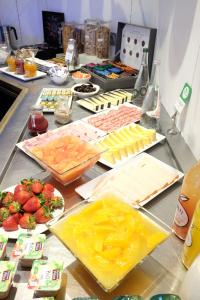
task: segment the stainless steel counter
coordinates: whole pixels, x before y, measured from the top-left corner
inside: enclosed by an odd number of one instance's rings
[[[164,243],[148,256],[143,262],[135,268],[127,278],[113,293],[109,294],[104,293],[91,277],[56,238],[47,232],[48,237],[46,251],[48,257],[61,258],[65,261],[67,280],[66,290],[63,288],[62,292],[57,299],[70,299],[78,296],[95,295],[103,300],[112,299],[112,295],[133,294],[141,294],[146,300],[151,295],[161,292],[171,292],[178,293],[179,286],[184,277],[185,270],[180,260],[180,254],[183,244],[179,239],[173,236]],[[30,137],[26,127],[30,106],[36,102],[42,87],[54,87],[47,78],[23,84],[29,88],[29,93],[20,104],[13,117],[7,125],[0,138],[0,160],[1,176],[0,185],[2,189],[15,184],[23,178],[33,176],[52,181],[64,196],[66,209],[82,199],[74,192],[75,187],[103,173],[108,169],[100,164],[96,164],[93,169],[89,171],[80,179],[69,186],[65,187],[54,181],[38,164],[14,146],[17,142]],[[185,172],[195,161],[194,157],[186,144],[180,134],[173,136],[166,135],[167,129],[171,126],[171,121],[165,110],[162,107],[161,118],[161,128],[162,132],[167,138],[163,144],[159,144],[148,150],[149,153],[168,164]],[[171,225],[174,215],[178,194],[180,189],[181,183],[176,183],[171,187],[150,202],[145,207],[169,225]],[[32,299],[32,291],[27,289],[27,279],[29,275],[29,270],[22,269],[19,265],[14,285],[17,289],[13,289],[8,299],[23,300],[27,300]],[[74,101],[72,120],[76,120],[89,115],[89,112],[80,108]],[[46,114],[49,122],[49,130],[58,126],[55,122],[52,114]],[[9,241],[8,254],[13,247],[15,241]],[[2,74],[0,78],[12,82],[13,80]],[[66,85],[70,86],[74,83],[70,82]]]

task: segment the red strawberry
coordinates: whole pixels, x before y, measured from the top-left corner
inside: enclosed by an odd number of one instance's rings
[[[20,213],[16,213],[12,215],[15,219],[15,220],[17,223],[18,225],[19,223],[19,221],[22,216],[22,214]]]
[[[41,203],[44,203],[45,200],[40,200],[38,197],[34,196],[32,197],[27,201],[23,207],[23,208],[25,212],[29,212],[30,213],[35,212],[41,207]]]
[[[37,194],[41,193],[41,192],[43,189],[43,184],[38,180],[33,180],[32,184],[31,185],[31,189],[33,193]]]
[[[19,212],[19,211],[21,207],[21,206],[18,202],[14,201],[8,206],[10,207],[8,207],[11,214],[13,214]]]
[[[43,223],[45,223],[51,219],[52,217],[51,213],[48,207],[44,206],[43,206],[38,210],[36,211],[34,215],[36,219],[36,222],[40,224]]]
[[[10,214],[9,210],[8,209],[8,208],[3,207],[1,208],[0,209],[0,222],[2,222],[7,219]]]
[[[49,183],[45,183],[43,189],[43,191],[49,191],[53,193],[54,191],[54,186],[53,185]]]
[[[2,194],[2,205],[6,207],[8,207],[13,200],[13,198],[14,194],[11,192],[5,192],[3,193]]]
[[[18,202],[22,205],[32,197],[32,193],[29,192],[25,190],[21,190],[15,193],[14,194],[14,200]]]
[[[43,190],[41,194],[40,193],[40,197],[41,197],[48,201],[52,198],[54,194],[52,194],[54,193],[48,190]]]
[[[14,217],[13,216],[9,216],[6,220],[4,220],[2,224],[4,229],[4,230],[9,231],[13,231],[18,230],[18,225]]]
[[[19,222],[19,226],[20,224],[21,228],[30,229],[34,229],[36,225],[35,218],[32,214],[26,213],[20,218]]]
[[[14,194],[18,192],[18,191],[22,191],[27,190],[26,186],[21,184],[19,184],[15,187],[14,192]]]
[[[62,197],[55,196],[53,197],[52,197],[50,201],[50,205],[51,209],[59,208],[63,207],[63,201]]]

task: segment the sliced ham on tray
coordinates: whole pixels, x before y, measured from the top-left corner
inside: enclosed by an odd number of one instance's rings
[[[135,122],[139,121],[141,116],[141,109],[135,106],[130,107],[125,105],[122,105],[116,109],[112,109],[108,112],[102,113],[93,117],[87,118],[87,122],[95,127],[104,131],[108,133],[123,126],[125,126],[131,123],[131,122]]]

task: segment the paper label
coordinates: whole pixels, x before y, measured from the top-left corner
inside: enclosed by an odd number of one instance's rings
[[[183,88],[179,97],[179,98],[175,104],[175,106],[180,115],[183,110],[185,106],[190,100],[192,93],[192,87],[187,83],[186,82]]]
[[[187,225],[189,220],[188,216],[184,208],[178,200],[178,202],[177,207],[174,220],[175,224],[180,227],[183,227]],[[180,196],[181,198],[181,195]]]
[[[66,52],[65,59],[65,61],[67,61],[71,62],[73,57],[73,52]]]

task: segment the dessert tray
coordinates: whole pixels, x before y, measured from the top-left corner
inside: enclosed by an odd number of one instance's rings
[[[25,81],[29,81],[41,78],[46,76],[46,73],[42,72],[37,70],[36,76],[32,77],[26,77],[23,75],[17,74],[13,72],[8,71],[8,67],[2,67],[4,68],[0,68],[0,72],[2,72],[6,74],[21,80],[27,82]]]
[[[143,206],[172,185],[184,176],[184,174],[178,170],[157,159],[150,155],[146,153],[142,153],[137,156],[128,160],[127,162],[118,167],[107,172],[84,184],[76,188],[75,190],[79,195],[85,199],[88,199],[94,195],[98,195],[99,192],[107,188],[112,188],[112,190],[116,190],[125,195],[126,195],[127,201],[135,207]]]

